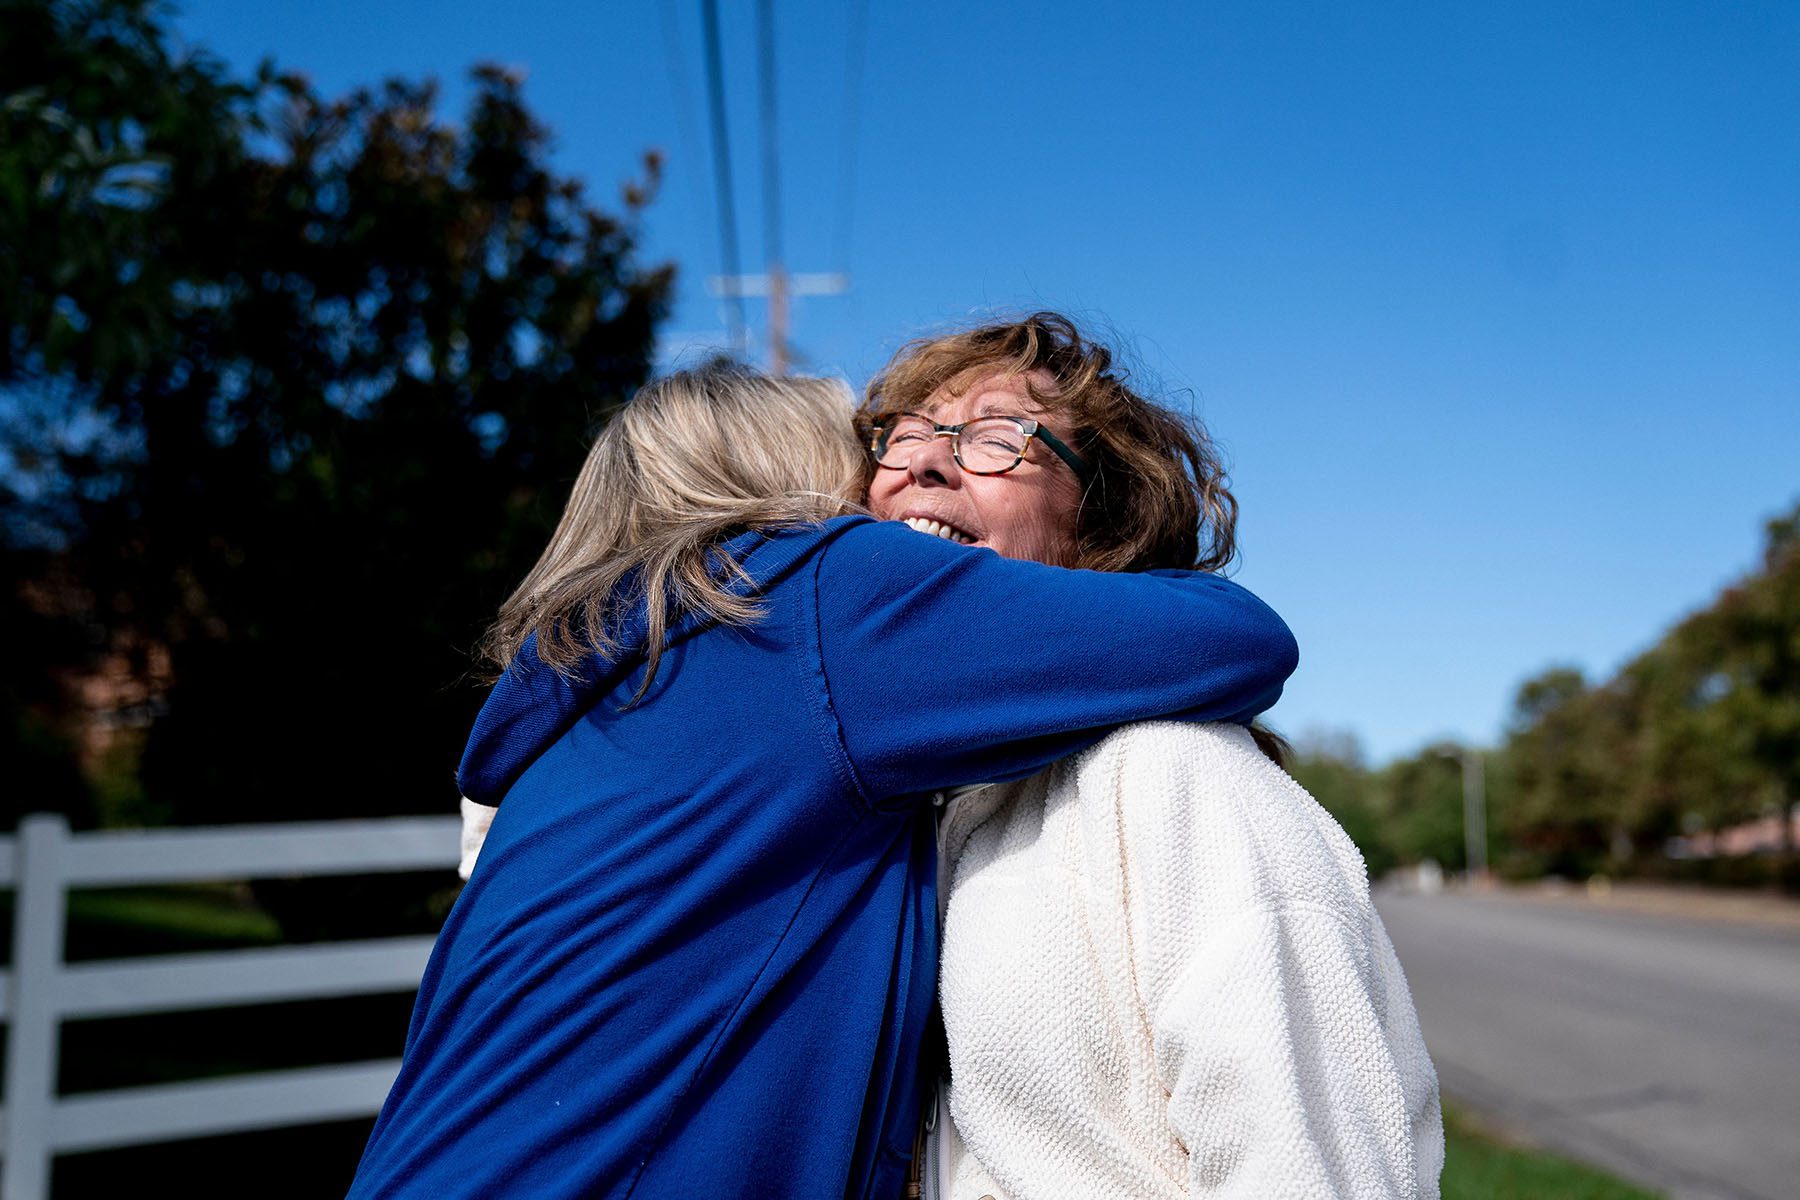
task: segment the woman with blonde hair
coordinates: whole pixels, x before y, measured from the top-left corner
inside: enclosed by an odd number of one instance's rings
[[[350,1193],[354,1197],[894,1197],[901,1191],[920,1110],[916,1064],[931,1005],[937,958],[932,796],[950,783],[1023,777],[1128,722],[1154,717],[1248,720],[1274,701],[1296,655],[1281,620],[1241,588],[1201,572],[1125,575],[1067,571],[981,552],[856,512],[862,469],[843,385],[715,367],[650,383],[597,438],[548,549],[502,610],[486,646],[501,675],[475,726],[458,780],[469,799],[499,807],[479,862],[440,935],[418,995],[401,1072],[377,1122]]]

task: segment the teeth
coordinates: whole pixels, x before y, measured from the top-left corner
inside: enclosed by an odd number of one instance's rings
[[[949,526],[927,518],[912,517],[904,519],[904,523],[914,530],[961,544],[972,544],[975,539]]]

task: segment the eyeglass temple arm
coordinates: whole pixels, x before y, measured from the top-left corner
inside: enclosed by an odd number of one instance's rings
[[[1093,465],[1084,460],[1062,441],[1039,424],[1033,435],[1038,437],[1080,477],[1085,480],[1091,477],[1095,471]]]

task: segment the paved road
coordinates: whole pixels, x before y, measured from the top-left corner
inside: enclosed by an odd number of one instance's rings
[[[1800,1196],[1800,931],[1685,921],[1515,898],[1454,893],[1426,896],[1386,893],[1377,901],[1408,976],[1445,1093],[1477,1111],[1518,1127],[1543,1144],[1684,1200],[1794,1200]]]

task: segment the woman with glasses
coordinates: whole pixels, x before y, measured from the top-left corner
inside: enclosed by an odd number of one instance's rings
[[[937,958],[933,800],[954,783],[1026,777],[1122,724],[1158,717],[1247,721],[1274,701],[1296,658],[1287,627],[1247,591],[1201,571],[1138,575],[1056,570],[1082,549],[1062,536],[1082,492],[1073,442],[1026,410],[996,424],[938,411],[914,459],[920,470],[940,446],[971,464],[970,504],[912,512],[914,528],[853,513],[869,457],[851,433],[842,385],[709,368],[647,385],[598,436],[547,549],[503,609],[486,645],[500,677],[473,730],[458,779],[470,800],[499,807],[476,865],[437,942],[416,1001],[402,1068],[372,1133],[350,1194],[355,1197],[895,1197],[901,1193],[922,1106],[917,1066],[930,1015]]]
[[[1398,961],[1370,901],[1362,859],[1342,831],[1278,766],[1279,739],[1241,726],[1160,723],[1134,725],[1024,781],[959,789],[939,830],[944,916],[940,1000],[948,1048],[942,1106],[929,1106],[917,1185],[925,1196],[965,1200],[1050,1200],[1096,1197],[1435,1197],[1443,1150],[1436,1081]],[[1201,431],[1130,390],[1104,349],[1052,313],[910,345],[872,382],[859,419],[869,436],[869,508],[939,539],[1060,566],[1153,575],[1222,569],[1233,557],[1236,510],[1218,456]],[[1009,671],[959,661],[960,638],[937,664],[924,665],[896,687],[894,705],[931,707],[943,679],[986,670],[989,688],[1014,688]],[[1098,687],[1114,679],[1115,633],[1131,634],[1132,612],[1095,607],[1083,678]],[[1041,648],[1040,597],[1025,589],[1011,599],[1020,655]],[[1195,641],[1192,653],[1229,656],[1229,645]],[[994,777],[963,771],[965,785]]]

